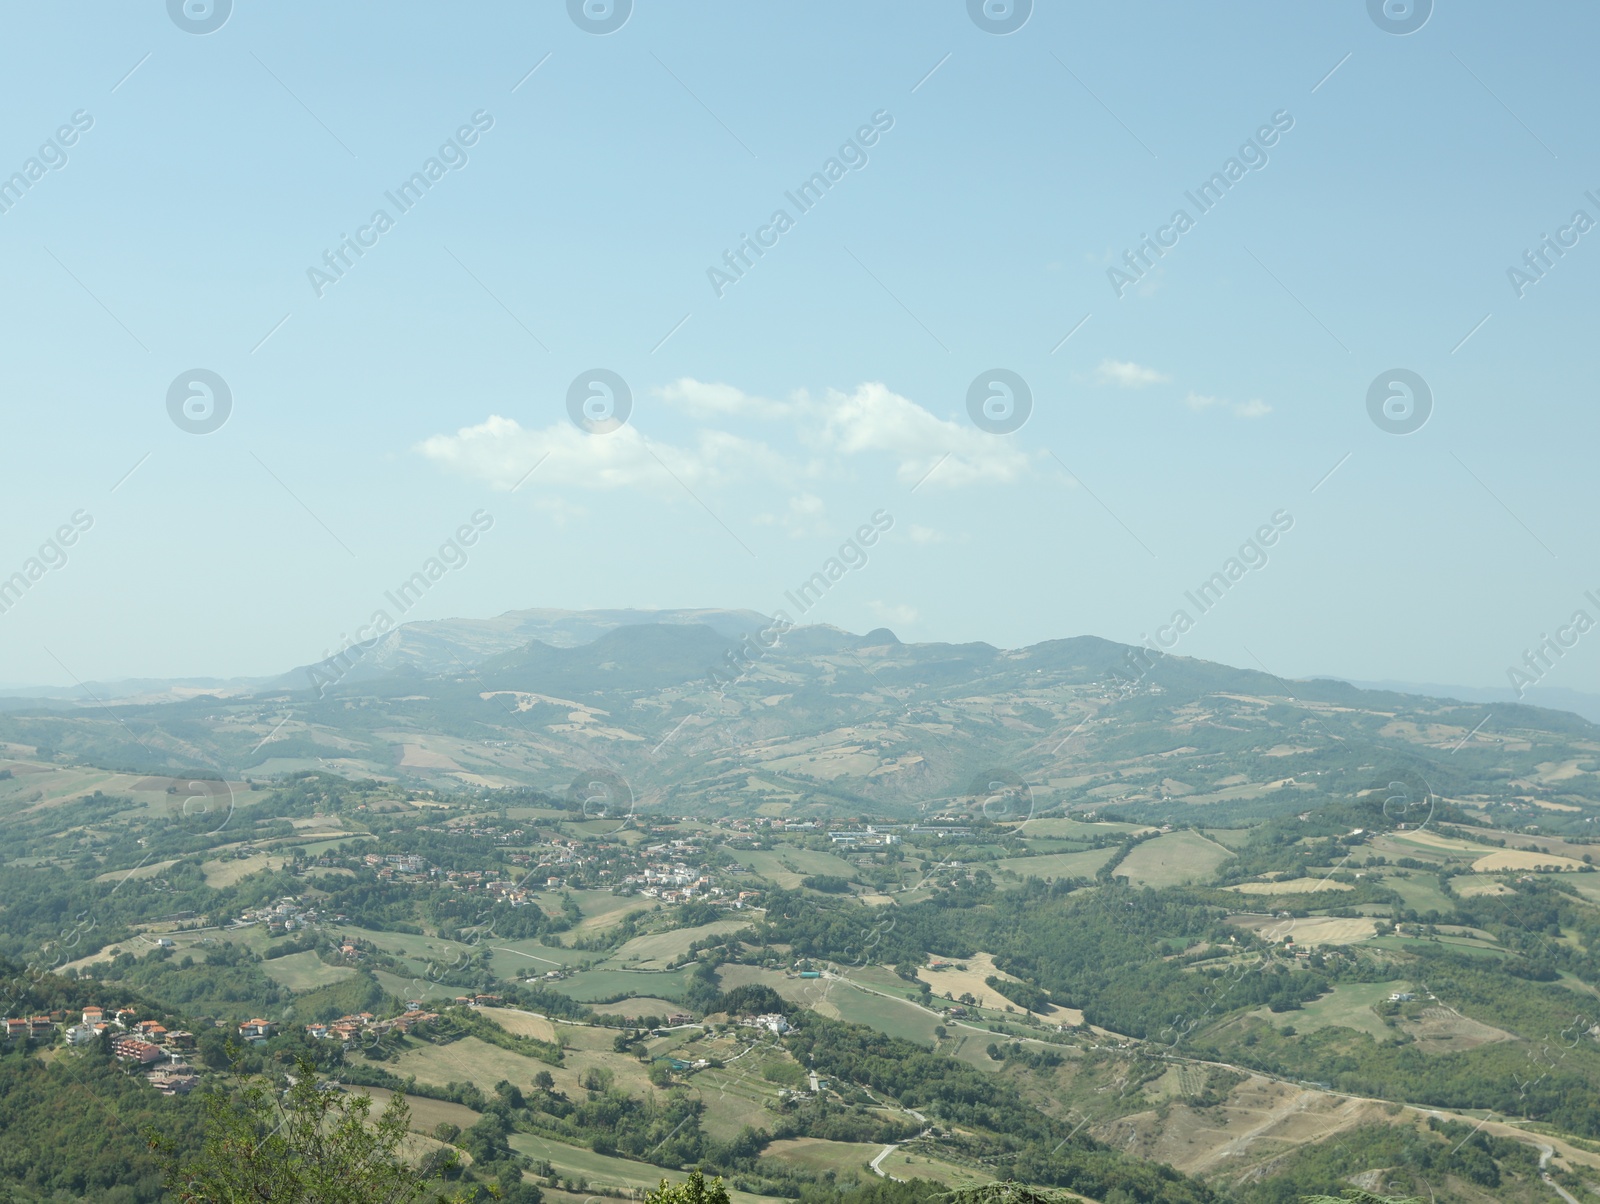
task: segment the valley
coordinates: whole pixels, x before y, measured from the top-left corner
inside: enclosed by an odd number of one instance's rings
[[[891,637],[799,628],[714,700],[692,674],[728,640],[713,627],[680,622],[615,626],[583,643],[495,652],[466,671],[354,679],[329,690],[0,712],[0,908],[9,1015],[29,1022],[0,1059],[22,1080],[111,1075],[132,1089],[156,1072],[66,1035],[83,1008],[122,1006],[196,1038],[185,1057],[197,1081],[166,1101],[169,1124],[231,1074],[305,1061],[335,1089],[407,1097],[418,1156],[456,1149],[469,1176],[567,1199],[632,1194],[703,1165],[724,1174],[740,1202],[804,1199],[853,1184],[920,1183],[941,1191],[1010,1178],[1094,1200],[1274,1202],[1352,1185],[1446,1201],[1539,1200],[1600,1185],[1600,893],[1593,867],[1600,733],[1572,715],[1377,693],[1165,657],[1131,681],[1122,648],[1087,639],[1020,649],[902,645]]]

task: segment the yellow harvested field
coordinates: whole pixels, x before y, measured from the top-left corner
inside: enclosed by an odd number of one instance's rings
[[[467,1037],[443,1046],[426,1046],[403,1052],[395,1065],[395,1071],[402,1077],[414,1074],[418,1080],[441,1085],[454,1081],[474,1082],[487,1092],[502,1078],[521,1083],[530,1081],[535,1072],[546,1067],[517,1053],[490,1045],[475,1037]]]
[[[555,1027],[549,1020],[517,1009],[489,1007],[483,1007],[478,1010],[483,1015],[492,1019],[507,1031],[515,1035],[529,1037],[552,1043],[558,1042]]]
[[[1584,862],[1547,853],[1508,849],[1494,852],[1475,861],[1470,868],[1477,873],[1490,873],[1509,870],[1536,870],[1577,871],[1585,868]]]
[[[430,1133],[441,1122],[452,1123],[465,1130],[482,1118],[482,1114],[463,1105],[414,1095],[405,1097],[410,1113],[409,1127],[413,1132]],[[365,1093],[373,1099],[372,1115],[379,1115],[395,1092],[385,1088],[362,1086],[350,1088],[351,1093]]]
[[[93,879],[94,882],[112,882],[127,879],[142,879],[155,877],[177,863],[176,858],[148,864],[131,869],[120,869],[100,874]]]
[[[644,1016],[668,1016],[682,1010],[682,1004],[655,997],[645,996],[638,996],[607,1004],[593,1004],[595,1013],[611,1015],[620,1015],[631,1019]]]
[[[1250,895],[1280,895],[1354,890],[1349,884],[1313,876],[1304,878],[1275,882],[1248,882],[1224,888],[1228,890]]]
[[[831,1171],[840,1174],[863,1172],[883,1147],[873,1144],[800,1137],[771,1142],[764,1151],[765,1156],[819,1173]]]
[[[1444,836],[1425,828],[1400,831],[1389,834],[1390,839],[1403,843],[1409,843],[1444,850],[1460,852],[1470,852],[1482,847],[1466,841]]]
[[[1126,878],[1135,886],[1167,887],[1208,880],[1218,867],[1233,856],[1231,851],[1195,832],[1179,830],[1142,842],[1134,847],[1114,871],[1115,876]]]
[[[1503,882],[1497,880],[1479,881],[1475,882],[1464,878],[1458,878],[1451,883],[1456,894],[1464,898],[1512,895],[1517,893]]]
[[[947,991],[958,1000],[964,994],[971,994],[980,1006],[999,1010],[1018,1006],[986,984],[985,979],[991,976],[1014,982],[1022,980],[995,967],[991,954],[981,952],[972,956],[959,959],[946,959],[930,956],[930,964],[937,962],[943,965],[942,969],[921,968],[918,972],[918,978],[932,987],[934,993],[942,997]],[[1053,1007],[1049,1015],[1063,1023],[1082,1024],[1082,1015],[1073,1009]],[[958,969],[957,965],[966,966],[965,970]]]
[[[280,856],[273,856],[263,853],[244,858],[229,858],[204,862],[201,867],[207,888],[220,889],[233,885],[251,874],[264,870],[281,868],[287,859]]]
[[[1235,917],[1230,921],[1257,932],[1265,939],[1276,942],[1290,937],[1298,945],[1334,945],[1355,943],[1375,936],[1375,921],[1362,917],[1345,918],[1317,916],[1294,918]]]
[[[1449,1053],[1472,1049],[1482,1045],[1515,1040],[1514,1034],[1467,1017],[1447,1005],[1440,1004],[1426,1008],[1419,1019],[1403,1023],[1404,1030],[1416,1038],[1418,1049],[1424,1052]]]
[[[423,745],[405,742],[402,746],[402,757],[400,763],[401,767],[427,768],[449,770],[461,770],[461,766],[448,755],[430,750]]]

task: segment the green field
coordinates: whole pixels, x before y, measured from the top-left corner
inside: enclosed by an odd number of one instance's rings
[[[1388,982],[1339,984],[1328,994],[1292,1013],[1271,1013],[1264,1007],[1252,1013],[1271,1023],[1282,1025],[1288,1017],[1298,1033],[1306,1034],[1330,1027],[1342,1027],[1368,1033],[1376,1039],[1383,1040],[1395,1034],[1372,1009],[1374,1004],[1386,1001],[1391,993],[1414,990],[1412,985],[1402,980],[1393,980]]]
[[[597,968],[582,971],[566,979],[550,984],[551,988],[579,1002],[589,1002],[635,994],[669,998],[680,995],[687,984],[688,969],[666,972],[635,971],[606,968]]]
[[[957,1190],[990,1182],[993,1176],[981,1169],[968,1167],[929,1158],[919,1152],[919,1146],[899,1148],[884,1159],[880,1166],[885,1173],[899,1179],[921,1178],[941,1183],[952,1189]]]
[[[594,1009],[596,1013],[619,1015],[631,1018],[647,1015],[665,1016],[679,1010],[681,1005],[658,997],[642,996],[613,1003],[596,1005]]]
[[[450,1122],[465,1130],[480,1119],[482,1114],[463,1105],[409,1094],[405,1099],[410,1111],[409,1127],[413,1132],[430,1133],[439,1123]],[[395,1093],[385,1088],[361,1086],[348,1089],[353,1093],[368,1094],[374,1100],[373,1115],[379,1114]]]
[[[590,1188],[615,1188],[630,1192],[642,1192],[655,1188],[662,1178],[675,1183],[687,1179],[687,1173],[627,1159],[598,1154],[590,1150],[568,1145],[531,1134],[513,1134],[507,1139],[514,1150],[531,1158],[549,1161],[560,1176],[570,1179],[584,1178]],[[790,1202],[730,1189],[729,1196],[740,1204],[790,1204]]]
[[[375,840],[376,836],[366,833],[353,833],[340,837],[307,842],[297,847],[308,857],[315,857],[332,850],[337,849],[348,842],[357,842]]]
[[[942,1020],[904,998],[887,998],[839,980],[791,978],[780,971],[735,964],[723,966],[718,975],[724,991],[753,982],[767,985],[798,1007],[813,1008],[823,1015],[870,1026],[890,1035],[927,1044],[934,1042],[933,1028]],[[867,986],[901,995],[911,988],[885,967],[849,967],[844,973]]]
[[[1048,879],[1092,878],[1097,870],[1109,860],[1115,851],[1112,847],[1076,853],[1060,853],[1021,857],[1010,857],[991,863],[993,870],[997,873],[1008,871],[1024,878],[1031,876]]]
[[[1020,846],[1006,849],[1007,853],[1015,855],[1039,855],[1059,853],[1075,853],[1088,851],[1092,846],[1084,842],[1048,837],[1050,838],[1025,839],[1020,842]]]
[[[1401,896],[1406,906],[1420,913],[1435,911],[1447,916],[1455,911],[1455,902],[1440,889],[1437,878],[1434,874],[1423,871],[1410,871],[1407,877],[1398,876],[1399,871],[1387,870],[1381,880],[1381,885],[1393,890]]]
[[[933,1029],[941,1019],[907,1000],[891,998],[861,990],[842,982],[806,980],[803,986],[813,989],[810,998],[803,992],[796,996],[820,1014],[872,1027],[891,1036],[928,1044],[934,1041]]]
[[[341,981],[355,974],[356,970],[350,967],[329,966],[320,961],[314,951],[306,951],[263,962],[261,966],[267,975],[292,991],[303,992]]]
[[[1201,830],[1203,835],[1219,844],[1231,849],[1238,849],[1244,847],[1250,840],[1253,830],[1249,828],[1207,828]]]
[[[680,961],[687,953],[690,945],[705,938],[735,932],[750,926],[751,920],[719,920],[705,925],[636,937],[624,944],[602,963],[604,968],[623,968],[653,970],[664,970],[671,964]]]
[[[817,980],[801,980],[786,976],[783,971],[734,963],[721,966],[718,972],[719,983],[725,992],[750,983],[761,983],[770,987],[784,998],[799,1001],[802,997],[802,987],[812,987]]]
[[[762,1077],[762,1068],[773,1062],[794,1062],[781,1049],[773,1037],[763,1038],[768,1044],[750,1052],[740,1053],[722,1069],[703,1069],[694,1075],[691,1081],[705,1107],[702,1123],[706,1131],[717,1140],[728,1140],[734,1137],[757,1116],[766,1116],[765,1105],[777,1099],[780,1086]],[[674,1056],[700,1056],[692,1046]]]
[[[543,1063],[513,1051],[489,1044],[475,1037],[465,1037],[443,1045],[424,1044],[405,1051],[394,1065],[401,1078],[414,1074],[419,1081],[445,1085],[453,1081],[467,1081],[475,1083],[488,1094],[495,1083],[504,1078],[526,1086],[540,1069],[550,1069]]]
[[[1487,959],[1504,960],[1509,956],[1505,951],[1471,939],[1437,938],[1438,945],[1446,945],[1458,952]],[[1418,945],[1418,938],[1395,935],[1373,937],[1364,943],[1367,947],[1409,952],[1414,952]]]
[[[396,932],[379,932],[344,924],[339,931],[370,941],[382,951],[402,956],[413,976],[427,979],[431,967],[445,968],[485,950],[490,952],[490,970],[498,976],[509,979],[523,979],[537,976],[561,966],[587,965],[596,955],[546,946],[537,940],[503,941],[489,933],[477,944],[447,940],[439,937]]]
[[[1138,844],[1114,871],[1115,876],[1127,878],[1133,885],[1160,888],[1208,881],[1222,863],[1233,855],[1229,850],[1193,831],[1176,831]]]
[[[598,954],[547,945],[536,939],[507,941],[489,937],[481,945],[490,951],[490,969],[500,977],[522,979],[540,976],[549,971],[565,967],[581,967],[591,964],[598,958]]]
[[[737,860],[755,873],[776,883],[785,889],[797,889],[803,876],[820,875],[832,875],[854,880],[858,872],[857,867],[830,853],[787,846],[769,851],[739,851],[736,855]]]
[[[602,930],[620,922],[631,911],[649,911],[659,906],[654,900],[631,896],[614,894],[610,891],[573,890],[569,893],[585,918],[572,929],[576,933],[586,935]]]
[[[403,977],[381,970],[375,970],[373,975],[387,993],[399,1000],[416,999],[424,1001],[442,1001],[452,999],[461,992],[460,988],[438,984],[420,976]]]
[[[432,961],[452,962],[459,952],[470,954],[476,950],[466,943],[446,940],[437,937],[407,933],[371,930],[349,924],[339,925],[339,933],[369,941],[383,951],[400,955],[425,964]]]
[[[803,1137],[772,1142],[764,1152],[767,1158],[817,1172],[834,1172],[841,1178],[852,1176],[867,1177],[872,1175],[868,1165],[882,1149],[880,1145]]]
[[[875,964],[844,966],[841,971],[855,983],[901,997],[909,990],[918,990],[916,986],[899,977],[890,966]]]
[[[179,949],[195,949],[199,961],[199,948],[207,941],[237,944],[249,949],[258,954],[265,952],[272,942],[265,925],[253,924],[242,928],[218,930],[200,933],[188,933],[176,932],[168,934],[175,942]]]

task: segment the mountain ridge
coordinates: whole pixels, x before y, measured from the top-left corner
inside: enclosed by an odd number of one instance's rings
[[[1026,783],[1029,807],[1058,812],[1112,806],[1151,820],[1206,806],[1214,815],[1264,816],[1315,804],[1337,780],[1350,789],[1374,771],[1418,778],[1429,795],[1471,799],[1482,815],[1501,807],[1552,828],[1573,828],[1600,806],[1600,731],[1580,716],[1518,704],[1483,706],[1359,688],[1340,679],[1289,681],[1261,671],[1137,649],[1095,636],[1068,637],[1010,650],[979,642],[905,644],[885,628],[861,636],[826,626],[794,628],[769,644],[757,637],[767,621],[751,612],[677,612],[666,622],[535,612],[540,631],[561,633],[569,647],[522,639],[517,617],[495,630],[496,654],[473,662],[452,650],[446,672],[426,673],[427,662],[403,661],[388,674],[377,661],[318,683],[287,673],[276,688],[227,698],[201,694],[172,701],[107,702],[66,711],[58,705],[14,706],[0,714],[0,740],[114,769],[258,780],[313,769],[446,791],[530,788],[562,795],[578,775],[603,770],[627,781],[639,807],[728,814],[821,810],[908,816],[970,807],[974,780]]]

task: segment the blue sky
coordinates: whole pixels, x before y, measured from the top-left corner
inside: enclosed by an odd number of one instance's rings
[[[960,0],[876,4],[636,4],[615,33],[589,33],[559,4],[350,8],[238,0],[214,33],[189,33],[155,0],[84,14],[48,5],[18,10],[0,57],[0,178],[26,169],[63,125],[93,123],[0,216],[6,362],[0,579],[20,570],[80,510],[93,524],[0,617],[0,683],[275,672],[329,651],[479,510],[494,523],[411,617],[486,615],[528,606],[739,606],[770,612],[878,510],[895,520],[868,559],[805,618],[914,638],[1019,644],[1088,632],[1134,643],[1192,612],[1176,651],[1277,672],[1505,685],[1507,670],[1600,588],[1588,494],[1597,426],[1592,326],[1600,231],[1585,234],[1520,296],[1506,272],[1581,209],[1600,222],[1591,63],[1599,16],[1576,4],[1544,12],[1440,0],[1421,29],[1399,37],[1356,0],[1317,5],[1038,5],[1015,33],[988,32]],[[1368,386],[1397,367],[1425,379],[1434,403],[1420,430],[1391,434],[1368,416]],[[620,375],[633,400],[621,429],[588,434],[568,418],[568,388],[595,367]],[[968,415],[968,387],[998,367],[1026,381],[1033,412],[1009,434],[981,431]],[[225,423],[198,435],[168,416],[168,387],[194,367],[219,374],[233,397]],[[1203,616],[1185,598],[1280,511],[1293,527]],[[1181,208],[1193,226],[1120,297],[1107,272]],[[382,208],[393,224],[322,294],[307,273]],[[707,273],[781,208],[791,223],[731,286]],[[1600,631],[1553,663],[1546,684],[1600,690]],[[1233,158],[1256,163],[1204,214],[1186,197]],[[432,159],[457,161],[405,212],[387,196]],[[840,177],[807,212],[786,196],[833,159]],[[1276,144],[1243,149],[1277,115]]]

